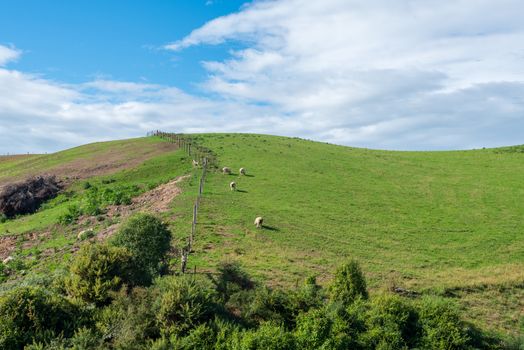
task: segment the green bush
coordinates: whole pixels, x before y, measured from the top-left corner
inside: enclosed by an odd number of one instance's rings
[[[159,273],[161,267],[160,263],[166,256],[170,248],[171,234],[166,225],[161,220],[154,216],[147,214],[137,214],[125,222],[113,239],[113,244],[119,246],[127,248],[132,254],[136,272],[136,283],[140,285],[146,285],[151,283],[153,277]]]
[[[285,330],[285,328],[272,323],[265,323],[255,330],[243,332],[240,344],[240,349],[244,350],[290,350],[297,349],[293,335]]]
[[[65,281],[65,287],[69,295],[85,301],[101,305],[107,304],[111,299],[111,293],[120,289],[122,285],[132,279],[132,258],[131,254],[127,249],[119,247],[115,247],[104,244],[90,244],[82,247],[76,256],[70,268],[70,274]]]
[[[256,325],[271,321],[283,325],[289,329],[294,328],[295,318],[297,313],[293,306],[293,303],[291,295],[281,290],[273,290],[263,287],[256,290],[253,294],[252,299],[244,308],[242,315],[243,317],[248,323]]]
[[[388,294],[375,297],[370,303],[370,307],[365,315],[365,319],[367,330],[363,336],[364,342],[369,348],[380,349],[399,349],[414,348],[417,344],[419,333],[418,318],[417,313],[413,306],[407,301],[398,296]]]
[[[341,265],[336,271],[334,280],[331,286],[331,300],[334,302],[338,302],[344,305],[348,305],[352,303],[358,298],[367,299],[368,295],[365,278],[357,261],[352,260],[348,263]]]
[[[308,312],[300,314],[297,319],[297,325],[295,331],[295,336],[298,348],[305,350],[313,350],[325,348],[324,344],[328,342],[331,336],[331,332],[333,321],[326,313],[324,309],[313,309]]]
[[[204,350],[211,350],[215,349],[216,336],[216,332],[210,325],[206,324],[201,324],[192,330],[187,336],[183,337],[173,336],[170,342],[172,346],[168,349],[185,350],[197,350],[195,349]]]
[[[2,262],[0,262],[0,283],[4,282],[7,278],[9,276],[9,272],[7,266]]]
[[[453,350],[451,349],[466,349],[469,339],[464,325],[460,318],[458,307],[449,301],[440,298],[432,297],[424,297],[418,305],[419,321],[423,331],[421,342],[421,346],[424,348]]]
[[[99,190],[97,187],[89,187],[89,190],[85,192],[83,205],[82,207],[85,214],[93,216],[100,215],[102,212],[102,204],[100,199]]]
[[[112,348],[119,349],[124,349],[147,348],[147,343],[158,338],[160,334],[156,321],[156,310],[152,307],[159,296],[146,288],[136,287],[129,294],[122,291],[116,294],[113,303],[101,309],[97,316],[96,327],[102,338],[108,340]]]
[[[4,213],[0,213],[0,223],[4,223],[7,222],[8,218]]]
[[[62,225],[68,225],[76,222],[81,215],[82,215],[82,211],[78,204],[74,204],[68,206],[67,211],[58,217],[58,223]]]
[[[87,350],[106,349],[103,344],[99,334],[92,330],[84,327],[75,332],[74,336],[71,338],[63,338],[62,336],[45,342],[36,342],[24,348],[24,350],[67,350],[65,349],[74,350]]]
[[[294,309],[300,312],[306,312],[313,308],[318,308],[322,306],[324,301],[324,296],[322,292],[322,287],[317,284],[315,276],[309,276],[305,281],[303,285],[297,291],[293,293],[293,299]]]
[[[156,302],[155,307],[158,325],[162,334],[167,335],[177,335],[184,336],[193,328],[214,318],[217,310],[216,293],[212,285],[207,279],[193,277],[179,276],[181,277],[169,276],[161,279],[156,287],[160,295]]]
[[[6,350],[19,349],[34,342],[46,342],[60,335],[67,337],[72,335],[79,321],[82,317],[80,310],[61,296],[47,292],[39,288],[29,287],[20,287],[0,297],[0,348]]]

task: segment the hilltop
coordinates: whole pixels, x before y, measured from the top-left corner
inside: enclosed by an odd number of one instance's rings
[[[252,275],[270,285],[284,287],[292,286],[314,273],[321,283],[328,283],[336,266],[348,258],[359,260],[373,292],[397,287],[423,294],[434,294],[458,299],[472,321],[493,331],[516,334],[523,328],[524,272],[524,183],[520,180],[524,169],[524,147],[442,152],[404,152],[371,150],[346,147],[293,138],[246,134],[196,134],[190,138],[215,152],[220,166],[229,166],[234,170],[231,176],[215,171],[208,174],[201,203],[195,243],[188,267],[212,273],[221,261],[237,261]],[[79,230],[93,230],[94,239],[106,238],[129,213],[143,209],[158,213],[168,222],[175,236],[174,247],[182,245],[191,227],[193,199],[198,187],[198,169],[192,168],[190,158],[174,145],[155,137],[86,145],[54,154],[0,158],[0,186],[35,174],[46,173],[57,175],[68,182],[66,190],[34,214],[5,221],[0,227],[2,257],[15,256],[20,265],[18,272],[6,277],[3,288],[7,289],[26,275],[63,269],[82,242],[77,237]],[[113,197],[100,204],[104,212],[90,217],[82,213],[68,221],[63,219],[85,204],[87,194],[94,185],[101,192],[112,192]],[[256,216],[264,216],[265,229],[256,230],[252,222]],[[228,188],[231,181],[237,181],[238,191],[233,192]],[[239,167],[247,168],[247,176],[238,176]],[[161,210],[152,205],[155,201],[164,201]],[[124,199],[116,202],[114,196]]]

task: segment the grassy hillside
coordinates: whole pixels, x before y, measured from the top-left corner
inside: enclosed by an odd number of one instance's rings
[[[398,286],[428,294],[437,294],[458,299],[472,321],[492,330],[516,334],[524,331],[524,183],[521,175],[524,170],[524,147],[448,152],[395,152],[358,149],[283,137],[236,134],[202,134],[193,136],[199,143],[213,150],[217,155],[221,166],[233,168],[232,176],[211,172],[208,177],[200,210],[196,241],[189,263],[200,271],[212,271],[221,260],[239,261],[249,273],[269,284],[291,286],[312,274],[318,275],[321,282],[329,281],[336,266],[348,258],[355,258],[360,262],[373,291]],[[103,191],[114,190],[135,197],[181,175],[193,175],[178,184],[183,192],[174,198],[169,211],[159,212],[169,223],[177,238],[174,244],[179,247],[186,238],[191,226],[191,210],[198,182],[198,171],[192,168],[188,157],[168,143],[154,137],[90,145],[50,155],[0,159],[0,183],[40,172],[49,172],[78,178],[66,191],[35,214],[0,224],[0,235],[18,235],[15,252],[26,261],[21,269],[57,269],[66,265],[71,254],[79,245],[76,235],[79,230],[92,229],[101,234],[121,220],[120,213],[100,215],[92,220],[82,219],[70,225],[56,224],[72,206],[85,206],[86,181]],[[264,216],[265,229],[256,230],[253,224],[255,216]],[[238,191],[230,192],[230,181],[237,181]],[[239,167],[247,168],[248,176],[238,176]],[[116,167],[98,167],[103,164],[121,164]]]
[[[293,284],[310,274],[318,274],[324,280],[330,279],[333,268],[347,257],[358,258],[367,273],[372,286],[378,289],[394,285],[426,292],[459,295],[470,308],[498,327],[509,329],[522,328],[524,301],[524,183],[521,175],[524,171],[524,155],[521,148],[444,152],[393,152],[351,148],[281,137],[231,134],[217,135],[198,135],[198,141],[216,152],[222,165],[232,167],[235,173],[231,175],[213,174],[209,177],[203,203],[196,252],[195,265],[212,267],[224,259],[239,260],[250,272],[276,284]],[[256,230],[252,221],[260,215],[265,218],[266,229]],[[239,191],[231,192],[228,185],[233,180],[237,182]],[[238,177],[239,167],[247,168],[249,176]]]
[[[173,145],[149,138],[134,139],[94,143],[51,154],[11,156],[0,157],[0,187],[4,184],[32,175],[38,175],[44,173],[56,174],[62,177],[77,177],[82,178],[113,173],[119,170],[135,166],[152,157],[174,149]]]
[[[192,172],[190,160],[181,150],[177,150],[175,146],[157,138],[142,138],[135,139],[92,144],[53,154],[17,157],[0,160],[2,171],[9,172],[9,177],[2,172],[0,176],[0,186],[27,176],[43,173],[52,173],[65,180],[68,185],[62,193],[42,206],[35,214],[22,216],[6,221],[0,219],[0,261],[9,256],[15,258],[10,267],[11,273],[0,289],[7,289],[19,283],[24,276],[31,278],[40,273],[49,276],[53,271],[67,268],[71,256],[83,242],[76,237],[81,230],[92,230],[98,235],[118,224],[127,214],[109,210],[132,198],[139,198],[140,195],[173,179]],[[91,215],[81,211],[89,206],[89,195],[96,189],[98,196],[95,205],[99,215]],[[0,281],[5,279],[3,267],[0,271]],[[72,223],[63,222],[72,214]]]

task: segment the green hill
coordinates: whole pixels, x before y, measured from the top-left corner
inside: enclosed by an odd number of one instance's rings
[[[400,152],[359,149],[284,137],[242,134],[200,134],[191,136],[196,142],[216,152],[219,164],[233,168],[232,176],[210,171],[201,203],[194,250],[188,265],[198,271],[213,271],[220,261],[238,261],[254,276],[270,285],[292,286],[313,273],[325,284],[330,280],[335,267],[348,258],[356,258],[362,266],[372,291],[398,287],[426,294],[437,294],[459,300],[471,321],[495,331],[516,334],[524,328],[524,188],[524,147],[444,152]],[[28,271],[48,271],[62,268],[80,244],[76,236],[79,230],[90,229],[104,237],[127,213],[117,211],[113,200],[101,200],[100,207],[109,206],[108,214],[95,216],[96,220],[80,215],[76,223],[66,224],[59,222],[75,206],[84,207],[90,186],[131,198],[136,198],[177,177],[188,174],[192,176],[176,184],[183,190],[180,195],[173,195],[169,210],[155,210],[168,221],[176,237],[175,246],[182,246],[191,227],[193,198],[197,190],[199,170],[191,168],[190,160],[184,152],[167,146],[167,142],[154,137],[89,145],[52,155],[29,156],[0,159],[0,185],[18,178],[46,171],[70,178],[71,185],[66,192],[48,203],[36,214],[7,221],[0,226],[5,255],[16,255],[22,264],[21,273],[6,277],[5,286],[15,283]],[[98,164],[116,149],[122,149],[115,158],[120,165],[107,171],[77,171],[79,163]],[[255,216],[263,216],[265,227],[258,231],[253,224]],[[229,191],[230,181],[237,182],[238,191]],[[238,176],[239,167],[247,168],[247,176]]]

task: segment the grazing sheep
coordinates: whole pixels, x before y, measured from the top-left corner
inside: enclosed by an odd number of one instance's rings
[[[246,175],[246,171],[245,168],[240,168],[239,173],[241,175]]]
[[[94,236],[95,234],[93,230],[91,229],[86,229],[88,230],[83,230],[78,233],[77,238],[79,240],[83,240],[88,239]]]
[[[199,166],[199,162],[195,160],[192,160],[192,163],[194,167],[198,167]]]
[[[256,217],[255,222],[254,220],[254,224],[255,224],[257,228],[262,228],[263,220],[263,218],[261,217]]]
[[[235,183],[234,181],[230,183],[230,187],[231,191],[235,191],[236,189],[236,181]]]
[[[222,170],[223,174],[229,174],[227,175],[231,174],[231,169],[228,167],[223,167]]]

